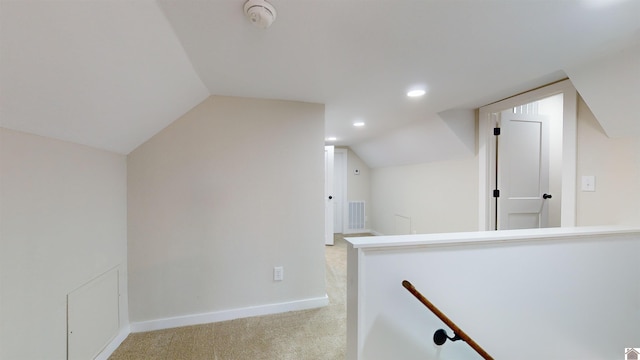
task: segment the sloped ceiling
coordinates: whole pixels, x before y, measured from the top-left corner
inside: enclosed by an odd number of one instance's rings
[[[122,153],[129,152],[211,94],[293,100],[326,104],[326,136],[337,136],[336,145],[351,146],[371,167],[439,160],[471,154],[467,131],[461,126],[472,109],[566,77],[568,69],[620,52],[636,43],[640,37],[640,0],[616,0],[525,1],[519,0],[424,0],[271,0],[279,14],[272,27],[264,31],[249,24],[242,11],[243,0],[159,0],[98,1],[0,0],[0,126],[67,140]],[[406,91],[416,86],[426,87],[427,96],[417,99],[406,98]],[[367,125],[356,129],[351,123],[361,120]]]
[[[8,128],[78,143],[125,154],[131,151],[207,97],[209,93],[192,66],[177,37],[155,2],[145,1],[3,1],[0,6],[0,126]]]
[[[572,81],[609,137],[640,136],[640,118],[634,106],[640,99],[640,39],[636,46],[624,49],[593,60],[568,68],[567,72]]]

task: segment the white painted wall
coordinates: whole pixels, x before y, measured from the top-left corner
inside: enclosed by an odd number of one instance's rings
[[[130,312],[133,331],[211,321],[246,315],[255,315],[254,309],[286,311],[290,302],[315,304],[326,297],[324,273],[324,105],[308,103],[212,96],[128,155],[128,190]],[[273,266],[284,266],[284,282],[273,282]]]
[[[398,234],[396,215],[411,219],[411,231],[415,233],[423,233],[473,231],[477,230],[478,198],[478,174],[477,157],[467,157],[462,159],[405,166],[380,168],[372,169],[371,181],[372,205],[372,220],[373,228],[376,232],[387,235]]]
[[[443,121],[467,148],[469,154],[475,154],[477,150],[477,116],[477,110],[473,109],[452,109],[437,113],[438,115]]]
[[[124,156],[79,145],[0,128],[0,359],[67,359],[67,294],[108,270],[117,267],[120,273],[120,330],[126,332],[128,325],[127,299],[126,178],[126,161]]]
[[[541,359],[585,359],[594,360],[623,358],[624,347],[637,347],[640,339],[637,325],[640,321],[640,269],[637,258],[640,251],[640,229],[590,228],[550,228],[544,229],[448,234],[435,234],[347,239],[354,244],[348,249],[348,311],[347,360],[424,359],[480,359],[467,344],[461,341],[437,347],[431,339],[437,329],[448,328],[400,284],[407,279],[425,296],[483,348],[496,359],[536,360]]]
[[[609,138],[604,131],[585,102],[579,97],[578,110],[578,142],[577,179],[578,183],[577,204],[578,208],[577,217],[577,225],[634,224],[640,224],[640,136],[631,136],[619,138]],[[595,192],[581,191],[581,177],[586,175],[592,175],[596,177]]]

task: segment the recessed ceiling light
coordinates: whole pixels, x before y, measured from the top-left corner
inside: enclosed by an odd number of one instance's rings
[[[338,139],[335,137],[329,137],[325,138],[325,141],[335,141]]]
[[[357,127],[361,127],[365,125],[365,123],[363,122],[357,122],[353,123],[353,126]]]
[[[407,93],[407,96],[410,97],[419,97],[425,95],[426,91],[422,89],[415,89],[417,90],[412,90]]]

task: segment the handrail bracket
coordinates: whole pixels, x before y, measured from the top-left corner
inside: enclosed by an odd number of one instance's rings
[[[463,340],[477,352],[481,356],[486,360],[493,360],[493,358],[443,313],[425,297],[408,281],[404,280],[401,284],[424,305],[451,329],[454,333],[454,337],[449,337],[444,329],[440,329],[435,332],[433,338],[434,342],[438,345],[441,345],[445,343],[447,339],[452,341]]]

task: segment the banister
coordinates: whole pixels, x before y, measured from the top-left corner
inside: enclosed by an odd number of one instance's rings
[[[453,338],[447,336],[446,331],[441,329],[436,331],[434,335],[434,342],[439,345],[442,345],[448,337],[451,341],[462,340],[469,344],[476,352],[486,360],[493,360],[493,358],[451,320],[425,297],[408,281],[404,279],[402,285],[442,321],[455,333]]]

